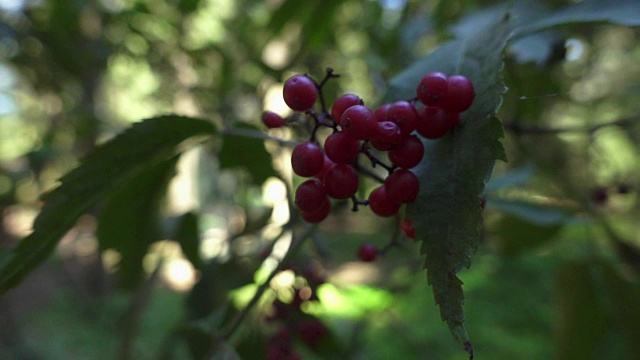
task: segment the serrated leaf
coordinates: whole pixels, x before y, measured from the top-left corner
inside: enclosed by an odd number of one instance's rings
[[[250,171],[253,182],[257,184],[262,184],[265,180],[271,176],[276,176],[277,174],[273,167],[271,155],[266,150],[264,144],[264,140],[233,134],[224,134],[222,147],[219,152],[220,166],[221,169],[230,168],[244,168]],[[247,125],[241,127],[245,129],[259,130],[255,127]]]
[[[60,186],[43,197],[44,206],[34,222],[34,232],[21,241],[14,251],[11,260],[0,270],[0,294],[18,284],[20,280],[41,263],[52,253],[59,240],[73,227],[77,219],[125,181],[152,163],[170,158],[184,149],[180,146],[186,140],[197,136],[212,135],[215,129],[212,124],[205,120],[169,115],[146,120],[136,124],[108,142],[97,147],[94,152],[85,158],[80,165],[62,178]]]
[[[472,356],[473,350],[463,325],[464,321],[462,283],[456,274],[463,268],[469,267],[471,258],[480,240],[482,225],[482,217],[479,200],[497,159],[506,159],[501,140],[504,134],[501,122],[495,115],[506,89],[501,79],[502,55],[513,28],[513,24],[508,14],[504,14],[490,25],[478,31],[473,37],[448,43],[426,58],[420,61],[392,81],[392,93],[402,98],[410,98],[421,76],[431,71],[441,71],[448,74],[461,74],[467,76],[474,84],[477,96],[471,108],[462,114],[461,124],[451,133],[440,139],[433,141],[425,140],[425,158],[414,170],[420,179],[420,193],[417,200],[408,206],[408,216],[414,220],[417,236],[422,242],[421,252],[426,255],[424,266],[427,271],[427,279],[433,290],[436,302],[440,307],[441,318],[446,321],[457,342]]]
[[[165,196],[168,183],[175,173],[175,166],[180,156],[174,156],[173,158],[152,164],[128,180],[121,186],[108,196],[106,204],[98,219],[98,226],[96,232],[101,249],[115,249],[121,256],[118,270],[120,281],[120,285],[126,288],[133,288],[141,280],[144,273],[142,261],[150,245],[162,238],[159,230],[160,202]]]

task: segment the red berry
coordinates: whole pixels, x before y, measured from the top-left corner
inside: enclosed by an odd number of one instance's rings
[[[340,125],[341,123],[341,117],[345,110],[354,105],[364,105],[364,101],[358,96],[354,94],[345,94],[336,99],[332,107],[331,111],[331,115],[333,120]]]
[[[374,114],[378,122],[387,121],[388,117],[388,112],[389,108],[392,104],[388,103],[380,106],[375,109]]]
[[[356,193],[358,185],[358,176],[355,170],[350,165],[342,164],[336,164],[328,170],[323,180],[325,189],[329,196],[335,199],[348,199]]]
[[[427,106],[438,106],[441,102],[442,98],[448,93],[448,85],[447,76],[440,72],[432,72],[423,76],[416,90],[418,99]]]
[[[338,132],[335,132],[328,136],[324,144],[326,154],[329,159],[336,163],[352,163],[357,157],[360,149],[359,142],[343,131]]]
[[[598,205],[605,205],[607,202],[609,197],[608,192],[608,190],[604,187],[602,187],[598,186],[592,190],[592,196],[591,194],[592,201]]]
[[[419,164],[424,155],[424,145],[416,135],[411,135],[404,140],[402,144],[390,151],[388,155],[391,162],[398,167],[406,169],[412,168]]]
[[[379,216],[384,217],[388,217],[396,214],[399,210],[401,205],[392,200],[387,193],[384,185],[382,185],[373,190],[370,194],[368,198],[369,206],[374,213]]]
[[[310,223],[318,223],[322,221],[327,218],[330,212],[331,206],[331,201],[326,201],[320,208],[314,211],[310,212],[306,212],[302,211],[300,214],[302,218],[306,221]]]
[[[416,129],[421,135],[429,139],[436,139],[445,135],[451,128],[451,124],[450,115],[440,108],[430,107],[426,107],[418,110],[418,121]]]
[[[475,96],[475,91],[473,85],[469,79],[461,75],[455,75],[447,78],[448,88],[448,92],[442,98],[439,105],[446,111],[452,113],[459,113],[468,109],[471,105]]]
[[[304,112],[312,108],[317,98],[317,89],[313,80],[305,75],[294,75],[285,82],[283,89],[283,97],[285,102],[292,110]]]
[[[409,238],[414,238],[415,236],[415,227],[413,226],[413,222],[411,219],[407,218],[403,218],[401,224],[401,229],[404,235]]]
[[[403,142],[403,138],[400,127],[396,123],[389,121],[385,121],[377,123],[377,130],[375,134],[370,138],[371,145],[375,148],[382,151],[388,151],[393,149],[399,146]]]
[[[322,170],[324,161],[324,154],[319,146],[310,142],[305,142],[297,145],[293,150],[291,160],[293,170],[297,175],[305,177],[311,177],[317,174]]]
[[[406,101],[399,101],[390,105],[388,112],[388,120],[393,122],[397,124],[400,128],[403,136],[408,136],[416,127],[418,120],[418,115],[414,106],[410,103]]]
[[[341,118],[341,123],[342,129],[355,139],[360,140],[364,140],[370,138],[375,132],[377,122],[373,111],[363,105],[354,105],[345,110]]]
[[[321,208],[329,199],[326,191],[322,184],[316,179],[311,179],[304,182],[297,187],[295,194],[295,204],[302,212],[313,212]]]
[[[408,203],[414,201],[417,197],[419,190],[419,181],[416,175],[411,172],[410,170],[400,169],[395,171],[386,178],[384,182],[384,186],[389,197],[398,204]]]
[[[359,246],[358,251],[358,257],[361,261],[366,262],[371,262],[375,260],[377,256],[378,252],[378,250],[376,246],[370,243],[364,243]]]
[[[269,111],[264,111],[262,115],[262,122],[269,128],[277,128],[281,127],[285,125],[285,120],[279,115],[273,112]]]
[[[332,160],[328,158],[326,154],[324,156],[324,161],[322,170],[317,174],[314,176],[321,181],[323,181],[325,175],[328,170],[335,164]]]
[[[327,330],[322,323],[316,320],[308,320],[300,323],[297,327],[297,332],[298,334],[306,345],[311,348],[314,348],[321,339],[327,334]]]

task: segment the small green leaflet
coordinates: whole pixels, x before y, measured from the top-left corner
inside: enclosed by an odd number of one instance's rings
[[[426,256],[424,266],[427,271],[427,279],[433,290],[435,299],[440,308],[441,318],[446,321],[455,340],[473,357],[473,348],[464,327],[464,322],[462,281],[457,277],[458,271],[468,266],[480,240],[482,225],[482,215],[479,200],[497,159],[506,160],[501,141],[504,135],[502,125],[496,114],[506,90],[501,77],[503,51],[513,31],[513,22],[509,14],[504,14],[469,38],[449,42],[416,63],[391,81],[389,94],[386,100],[409,99],[415,96],[416,84],[423,75],[432,71],[440,71],[449,75],[460,74],[467,76],[473,83],[476,91],[476,97],[471,108],[462,114],[461,125],[448,135],[435,141],[425,140],[425,158],[414,170],[420,179],[421,189],[417,200],[409,205],[407,214],[416,224],[417,236],[422,242],[421,252]]]
[[[62,178],[60,186],[43,196],[44,206],[34,222],[34,232],[22,240],[9,259],[0,270],[0,294],[15,286],[27,275],[51,255],[60,239],[75,225],[76,220],[132,177],[138,175],[154,163],[169,159],[178,154],[194,143],[185,144],[185,140],[197,137],[211,137],[215,131],[214,126],[206,120],[169,115],[145,120],[136,124],[106,143],[99,146],[74,169]]]

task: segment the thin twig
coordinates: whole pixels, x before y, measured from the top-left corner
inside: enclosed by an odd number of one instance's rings
[[[226,128],[222,130],[222,134],[227,135],[241,136],[246,137],[266,140],[275,142],[281,145],[290,147],[294,147],[299,144],[299,142],[293,141],[285,140],[278,138],[272,137],[262,132],[249,129],[239,128]]]

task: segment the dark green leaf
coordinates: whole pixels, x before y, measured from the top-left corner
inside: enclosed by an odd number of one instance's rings
[[[121,256],[118,270],[122,287],[133,288],[139,281],[144,273],[142,265],[142,261],[150,244],[162,239],[159,229],[160,203],[166,193],[166,187],[175,173],[175,166],[180,156],[175,156],[169,160],[153,163],[128,180],[108,196],[106,204],[98,219],[98,226],[96,232],[101,249],[115,249]]]
[[[274,11],[268,26],[275,33],[280,32],[285,25],[290,21],[294,19],[298,21],[303,21],[309,13],[311,3],[297,0],[286,0],[280,5],[276,11]]]
[[[594,278],[594,273],[596,269],[586,262],[575,262],[566,263],[558,272],[555,288],[559,318],[557,323],[556,332],[558,347],[557,359],[587,359],[596,358],[594,355],[604,335],[603,329],[607,329],[607,317],[602,302],[602,295],[598,288]]]
[[[228,292],[232,290],[253,282],[254,271],[256,270],[256,265],[248,262],[243,262],[238,257],[234,257],[225,263],[219,263],[216,258],[206,264],[202,270],[202,275],[187,298],[187,306],[189,314],[189,319],[197,319],[207,316],[228,301]]]
[[[603,270],[603,276],[604,286],[611,302],[610,307],[613,311],[613,321],[618,328],[619,332],[627,343],[629,358],[635,357],[633,355],[640,353],[640,343],[638,340],[638,324],[640,324],[640,288],[637,282],[633,283],[621,277],[615,269],[610,266],[606,266]]]
[[[262,184],[268,177],[277,175],[273,167],[271,155],[266,150],[264,144],[264,140],[244,136],[229,134],[224,134],[222,147],[219,152],[220,166],[222,169],[229,168],[243,168],[249,171],[252,177],[253,182],[257,184]],[[260,131],[255,127],[247,125],[241,128]]]
[[[553,224],[541,225],[530,222],[516,216],[503,216],[498,222],[495,227],[495,234],[497,238],[499,252],[506,256],[513,256],[550,241],[561,230],[562,226],[558,224]]]
[[[0,292],[4,292],[18,284],[20,280],[41,263],[52,253],[58,242],[75,223],[77,219],[125,181],[154,162],[169,159],[185,148],[179,145],[189,138],[205,135],[211,136],[215,130],[212,124],[204,120],[174,116],[163,116],[137,123],[127,130],[110,141],[98,147],[75,169],[62,178],[60,186],[43,197],[45,204],[34,223],[34,232],[23,240],[15,250],[11,260],[0,270]]]
[[[199,251],[200,241],[200,234],[197,214],[191,212],[187,212],[178,218],[178,222],[176,234],[174,236],[175,240],[180,244],[183,253],[196,269],[201,269],[203,266]]]
[[[501,122],[495,116],[506,90],[501,77],[503,51],[514,27],[508,13],[487,27],[478,31],[473,37],[448,43],[392,80],[391,93],[400,98],[411,98],[420,77],[431,71],[440,71],[450,74],[464,74],[474,83],[477,95],[471,108],[462,114],[461,124],[451,133],[436,141],[425,141],[425,159],[414,169],[420,179],[421,190],[418,199],[408,206],[408,214],[416,225],[418,239],[422,241],[421,252],[426,255],[424,266],[427,270],[428,283],[432,286],[436,302],[439,306],[442,319],[447,322],[457,342],[471,354],[473,350],[463,325],[464,321],[462,283],[456,275],[461,269],[470,265],[470,260],[479,243],[482,226],[482,217],[479,200],[497,159],[506,159],[500,138],[504,135]]]

